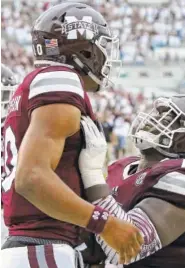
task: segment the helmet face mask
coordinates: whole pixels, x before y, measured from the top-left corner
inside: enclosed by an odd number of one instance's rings
[[[8,106],[11,98],[14,92],[15,92],[16,86],[7,86],[1,85],[1,118],[5,118],[8,112]]]
[[[1,119],[6,117],[6,116],[8,112],[8,105],[11,98],[16,88],[16,86],[17,82],[13,72],[6,66],[3,64],[1,64]]]
[[[113,37],[102,15],[89,6],[81,3],[69,3],[60,4],[51,8],[42,14],[36,21],[32,31],[32,37],[33,49],[36,59],[35,64],[39,67],[45,64],[53,63],[69,65],[77,70],[82,75],[88,75],[100,86],[108,85],[109,82],[113,83],[112,76],[113,74],[117,73],[117,70],[112,71],[115,67],[120,69],[121,65],[121,61],[119,59],[119,38]]]
[[[121,61],[120,59],[119,61],[119,40],[116,36],[114,37],[100,36],[100,38],[95,42],[98,48],[102,51],[105,56],[105,62],[103,66],[102,67],[101,73],[102,75],[105,79],[103,84],[106,86],[109,82],[112,83],[113,83],[113,79],[119,78],[120,73]]]
[[[150,148],[154,148],[167,156],[172,157],[179,153],[182,148],[182,153],[185,153],[185,111],[178,106],[179,99],[175,98],[176,99],[158,98],[154,103],[154,107],[149,114],[141,112],[137,116],[132,124],[130,131],[130,136],[133,137],[136,146],[142,151]],[[174,149],[177,143],[179,143],[180,148]],[[185,100],[185,94],[182,98]],[[180,106],[182,107],[182,102]]]

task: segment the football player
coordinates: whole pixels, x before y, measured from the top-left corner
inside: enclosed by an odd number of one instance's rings
[[[84,141],[80,129],[80,121],[81,115],[88,116],[95,120],[86,91],[96,92],[102,86],[106,86],[111,79],[111,71],[114,64],[119,65],[118,54],[119,43],[117,38],[113,37],[103,17],[92,8],[84,4],[72,2],[60,4],[49,9],[36,20],[32,30],[33,49],[35,56],[35,70],[28,74],[15,92],[9,104],[4,130],[4,166],[6,175],[2,183],[3,191],[2,195],[3,201],[5,222],[9,230],[9,236],[2,248],[3,267],[25,267],[59,267],[72,268],[77,266],[76,255],[74,248],[79,242],[81,227],[89,230],[94,233],[100,233],[101,237],[119,253],[122,260],[126,255],[128,259],[137,255],[143,240],[139,231],[134,225],[127,221],[122,221],[108,214],[107,211],[84,200],[84,191],[78,166],[78,157]],[[111,229],[117,229],[116,235],[112,233]]]
[[[13,72],[8,67],[3,64],[1,64],[1,178],[3,179],[5,175],[4,171],[3,150],[3,129],[5,117],[7,113],[7,108],[9,100],[15,89],[15,85],[17,84],[15,76]],[[7,234],[7,227],[5,227],[3,218],[1,218],[1,243],[3,243]]]
[[[135,144],[140,150],[141,157],[128,157],[117,161],[109,166],[107,182],[110,189],[112,189],[112,193],[105,198],[100,199],[102,194],[97,178],[102,176],[102,168],[106,151],[105,141],[103,136],[91,119],[84,118],[82,122],[86,140],[86,149],[83,149],[79,158],[79,165],[83,181],[89,200],[108,210],[110,214],[122,219],[128,219],[139,228],[144,238],[144,244],[140,253],[128,263],[130,263],[129,267],[138,268],[148,268],[152,267],[161,268],[181,268],[185,267],[185,104],[185,95],[181,95],[170,98],[159,98],[154,103],[154,107],[149,114],[143,113],[139,113],[136,118],[131,127],[131,136],[133,137]],[[96,240],[103,250],[102,260],[106,258],[111,263],[117,265],[119,260],[116,251],[112,249],[97,235]],[[106,189],[108,185],[104,183]],[[114,234],[117,232],[112,230]]]

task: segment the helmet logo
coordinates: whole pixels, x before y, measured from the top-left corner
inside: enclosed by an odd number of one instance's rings
[[[98,26],[94,23],[92,21],[92,17],[90,16],[83,16],[82,20],[77,19],[75,16],[66,16],[65,18],[66,22],[61,24],[61,28],[60,29],[56,29],[56,31],[61,31],[61,34],[65,34],[67,35],[67,39],[77,39],[78,37],[77,33],[79,32],[83,37],[84,34],[84,38],[88,40],[91,40],[94,36],[98,34]]]

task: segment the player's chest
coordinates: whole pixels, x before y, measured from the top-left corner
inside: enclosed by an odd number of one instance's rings
[[[65,142],[64,151],[62,152],[67,153],[72,151],[76,154],[80,154],[78,153],[80,152],[82,148],[85,143],[84,135],[82,130],[80,126],[79,132],[78,130],[74,135],[73,135],[67,138]]]
[[[75,134],[71,136],[66,139],[64,149],[64,153],[70,152],[73,151],[79,152],[81,150],[83,143],[83,137],[80,129],[79,131],[75,133]]]

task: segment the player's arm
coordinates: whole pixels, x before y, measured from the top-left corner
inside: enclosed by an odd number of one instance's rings
[[[126,217],[134,224],[139,228],[144,238],[144,244],[140,253],[136,257],[132,259],[130,263],[140,260],[149,256],[153,254],[162,248],[168,245],[174,241],[185,232],[185,210],[169,203],[163,200],[156,198],[148,198],[143,200],[135,207],[131,210],[126,213],[120,207],[112,196],[108,196],[107,198],[95,202],[103,208],[109,209],[112,215],[121,219],[125,219]],[[116,254],[115,250],[110,248],[106,243],[102,241],[101,237],[97,236],[97,241],[101,246],[107,257],[110,262],[116,264],[118,263],[118,257]],[[123,187],[123,185],[117,188]]]
[[[97,233],[101,233],[101,237],[117,251],[122,256],[126,255],[128,260],[137,254],[140,250],[140,246],[143,241],[136,227],[126,222],[122,222],[111,216],[103,217],[105,211],[99,208],[95,210],[95,206],[85,201],[75,194],[56,174],[55,170],[62,156],[66,138],[72,135],[78,131],[80,126],[80,119],[81,113],[77,108],[66,104],[53,104],[44,106],[34,110],[31,115],[31,121],[28,129],[24,137],[19,150],[18,159],[15,182],[15,190],[21,195],[43,212],[53,218],[74,224],[82,227],[86,227],[93,232]],[[116,237],[110,230],[117,230]],[[98,219],[96,214],[93,218],[94,212],[98,212]],[[122,237],[119,233],[123,233]]]
[[[31,115],[31,122],[22,142],[19,152],[15,182],[15,190],[42,211],[53,218],[63,221],[69,222],[80,226],[85,227],[93,211],[94,206],[86,202],[79,197],[59,178],[55,172],[55,170],[62,156],[66,138],[72,135],[78,131],[80,126],[80,118],[81,114],[79,109],[71,105],[65,104],[52,104],[50,105],[42,106],[34,110]]]
[[[167,202],[157,199],[157,203],[155,198],[149,198],[143,201],[127,213],[121,208],[114,198],[109,194],[106,198],[103,194],[101,199],[95,200],[96,195],[93,195],[93,189],[97,192],[97,182],[102,183],[102,188],[105,183],[101,178],[100,182],[96,177],[95,183],[91,176],[91,170],[96,170],[96,175],[100,178],[102,177],[101,162],[102,162],[100,156],[101,152],[95,146],[101,142],[101,135],[98,136],[98,131],[95,125],[93,125],[90,119],[85,119],[82,124],[83,124],[87,146],[86,149],[83,149],[80,156],[79,166],[82,174],[82,178],[86,189],[91,189],[91,195],[90,197],[91,201],[105,209],[109,210],[111,214],[120,219],[129,221],[135,225],[141,232],[144,238],[144,244],[140,253],[136,257],[131,260],[131,262],[137,261],[150,255],[161,249],[162,247],[167,245],[173,241],[185,231],[185,210],[177,208]],[[118,257],[115,250],[108,246],[106,242],[104,242],[100,236],[97,236],[97,241],[101,246],[109,261],[115,264],[118,264]],[[117,188],[117,194],[121,196],[121,189],[125,186],[123,185]],[[174,229],[174,226],[177,220],[179,222]],[[102,193],[99,190],[99,198]],[[171,218],[171,224],[168,223]],[[96,135],[92,134],[96,132]],[[85,161],[85,165],[83,165]]]
[[[143,200],[136,206],[138,208],[145,212],[148,217],[153,224],[157,232],[161,242],[162,247],[164,247],[168,245],[174,241],[185,232],[185,209],[181,208],[178,207],[168,202],[161,199],[151,197]]]

